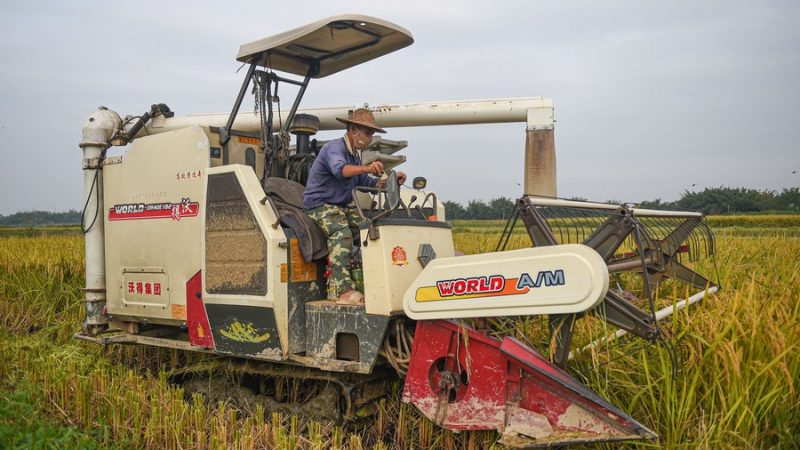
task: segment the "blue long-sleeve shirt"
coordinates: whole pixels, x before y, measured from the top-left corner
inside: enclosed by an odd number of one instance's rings
[[[347,178],[342,175],[342,171],[345,165],[362,165],[361,159],[357,156],[355,151],[349,152],[344,138],[327,142],[321,149],[310,169],[303,200],[303,208],[307,210],[327,204],[339,206],[346,206],[353,201],[352,190],[357,186],[363,186],[374,187],[377,183],[377,178],[371,177],[367,174],[362,174]]]

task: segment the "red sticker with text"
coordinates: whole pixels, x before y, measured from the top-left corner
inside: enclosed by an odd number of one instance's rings
[[[178,203],[157,203],[147,204],[141,203],[123,204],[115,205],[109,209],[109,221],[126,220],[155,219],[170,219],[178,221],[185,217],[194,217],[198,215],[199,209],[199,202],[193,202],[188,198],[184,198]]]

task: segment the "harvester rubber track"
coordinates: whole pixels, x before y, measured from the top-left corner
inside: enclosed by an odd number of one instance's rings
[[[222,401],[231,404],[241,411],[252,414],[260,404],[267,414],[274,412],[341,424],[359,422],[374,415],[379,400],[387,396],[398,378],[390,368],[378,367],[369,375],[322,371],[317,369],[226,358],[196,364],[173,370],[168,377],[172,383],[183,387],[187,400],[191,400],[193,393],[201,394],[210,402]]]

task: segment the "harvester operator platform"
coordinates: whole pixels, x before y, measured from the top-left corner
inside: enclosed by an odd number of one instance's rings
[[[363,107],[352,111],[348,118],[336,118],[347,125],[347,131],[343,138],[330,141],[322,147],[310,170],[304,194],[303,207],[307,214],[316,222],[326,235],[330,262],[330,275],[327,281],[327,299],[342,304],[364,304],[364,294],[356,290],[350,271],[354,236],[358,238],[358,227],[362,220],[352,203],[353,199],[352,191],[356,186],[375,187],[383,187],[386,181],[380,178],[384,172],[383,162],[375,161],[366,165],[362,164],[360,152],[372,143],[372,136],[375,132],[386,133],[383,129],[377,126],[371,111]],[[397,180],[402,186],[406,177],[404,173],[397,171]]]

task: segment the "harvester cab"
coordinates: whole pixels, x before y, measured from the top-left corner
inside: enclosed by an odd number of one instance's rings
[[[656,438],[654,433],[565,373],[574,321],[588,312],[651,341],[660,337],[655,315],[639,309],[621,284],[621,272],[641,275],[649,300],[660,278],[672,277],[707,293],[716,287],[679,262],[682,252],[713,254],[713,239],[699,214],[654,212],[618,206],[555,200],[552,99],[538,98],[384,105],[372,108],[379,126],[392,127],[526,121],[526,195],[520,199],[495,253],[457,257],[443,205],[418,177],[411,188],[400,189],[391,169],[386,189],[357,189],[354,203],[366,221],[358,231],[361,261],[351,269],[363,275],[364,305],[338,305],[325,299],[326,239],[301,208],[307,172],[323,142],[314,138],[318,131],[343,129],[338,121],[355,107],[299,109],[311,79],[324,77],[412,44],[411,34],[397,25],[367,16],[341,15],[241,46],[237,59],[248,68],[230,114],[177,117],[165,104],[156,104],[145,114],[123,119],[104,107],[90,116],[83,131],[87,284],[85,303],[88,316],[77,338],[103,344],[139,344],[223,355],[240,362],[245,377],[292,377],[307,389],[302,404],[283,405],[269,382],[249,383],[253,398],[262,398],[269,408],[346,421],[365,414],[390,392],[392,378],[404,379],[403,398],[440,426],[455,430],[498,429],[507,445],[524,447]],[[499,336],[487,324],[523,316],[548,317],[556,349],[549,360],[511,336]],[[407,142],[377,138],[363,154],[364,161],[381,160],[389,170],[406,161],[398,152]],[[506,251],[504,246],[519,219],[524,223],[533,248]],[[288,111],[281,110],[279,92],[284,85],[294,86],[298,92]],[[239,113],[249,89],[255,94],[255,113]],[[128,146],[120,156],[105,156],[111,145]],[[196,375],[189,366],[179,373],[184,381]]]

